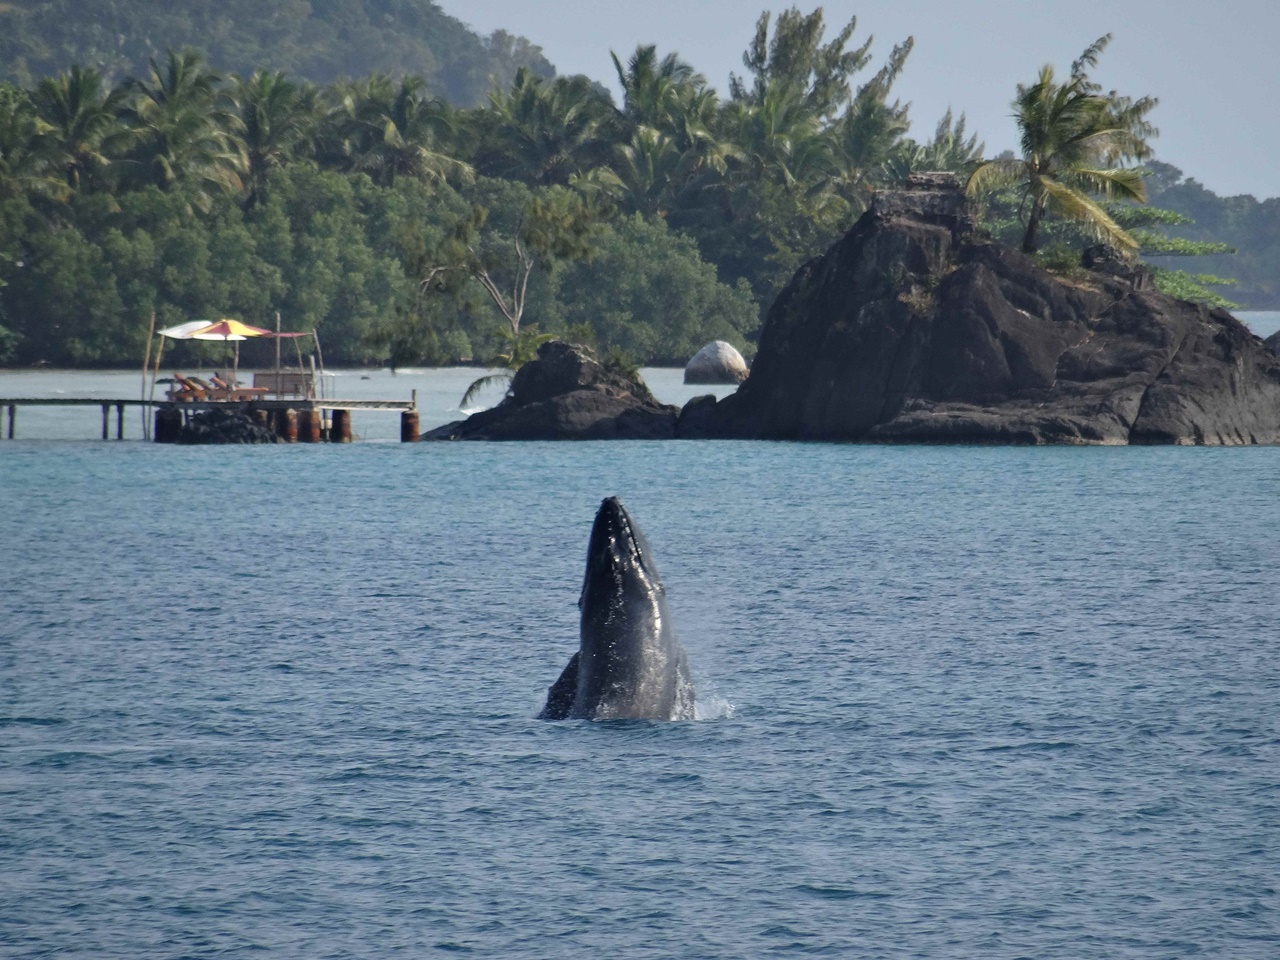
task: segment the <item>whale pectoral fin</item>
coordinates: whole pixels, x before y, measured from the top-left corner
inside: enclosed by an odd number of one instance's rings
[[[579,653],[575,653],[555,683],[549,688],[546,704],[536,719],[557,720],[567,719],[575,701],[578,683]]]

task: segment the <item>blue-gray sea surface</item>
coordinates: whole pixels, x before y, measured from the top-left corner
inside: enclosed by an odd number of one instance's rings
[[[141,443],[0,441],[0,956],[7,958],[414,958],[444,953],[488,957],[1274,958],[1280,955],[1280,543],[1275,535],[1280,449],[997,449],[726,443],[292,446],[261,448],[163,448]],[[576,603],[587,536],[600,498],[619,493],[652,543],[697,680],[703,719],[687,723],[546,723],[531,719],[577,642]]]

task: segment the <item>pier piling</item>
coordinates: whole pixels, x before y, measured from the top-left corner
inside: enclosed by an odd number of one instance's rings
[[[333,410],[332,415],[329,437],[330,442],[341,443],[352,443],[351,411],[345,410]]]
[[[298,442],[298,415],[296,410],[290,408],[279,412],[277,422],[277,432],[281,439],[288,443]]]
[[[15,436],[16,405],[10,404],[8,407],[8,424],[7,431],[8,439],[13,440]]]
[[[181,410],[161,408],[156,410],[154,420],[154,442],[159,443],[176,443],[181,433],[182,427],[182,415]]]
[[[321,438],[321,415],[319,410],[313,409],[304,409],[298,413],[298,441],[305,443],[318,443]]]
[[[125,405],[122,403],[116,403],[116,440],[124,440],[124,409]]]
[[[402,411],[401,416],[401,442],[417,442],[419,438],[419,415],[416,409]]]

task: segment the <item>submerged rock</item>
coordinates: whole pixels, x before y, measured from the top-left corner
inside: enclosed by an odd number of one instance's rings
[[[698,413],[699,424],[710,436],[919,442],[1251,444],[1280,442],[1280,360],[1229,313],[1163,296],[1151,286],[1146,271],[1123,264],[1102,247],[1089,252],[1090,269],[1063,279],[1019,252],[975,238],[957,182],[936,178],[917,189],[881,195],[847,235],[826,254],[803,266],[769,311],[751,375],[735,394]]]
[[[698,351],[686,366],[684,373],[684,383],[702,385],[729,384],[739,384],[748,377],[748,369],[746,363],[740,352],[729,343],[722,341],[713,341]]]
[[[263,444],[276,443],[279,439],[273,431],[254,422],[248,414],[242,411],[214,408],[191,415],[176,440],[181,444]]]
[[[606,369],[583,348],[556,340],[540,345],[537,356],[516,373],[509,393],[497,406],[423,434],[423,440],[584,440],[607,439],[673,439],[679,409],[658,403],[640,378]]]

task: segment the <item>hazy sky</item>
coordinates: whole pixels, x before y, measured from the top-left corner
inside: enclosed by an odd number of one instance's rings
[[[1053,63],[1062,73],[1089,42],[1110,31],[1115,37],[1094,76],[1099,82],[1128,96],[1156,95],[1162,103],[1151,117],[1162,132],[1156,143],[1158,157],[1177,166],[1220,194],[1252,193],[1260,198],[1280,195],[1280,0],[1080,0],[1053,3],[1031,0],[831,0],[825,3],[829,37],[855,13],[859,18],[855,41],[874,33],[877,65],[895,42],[913,35],[917,44],[894,93],[912,104],[913,134],[925,140],[948,105],[967,114],[971,126],[986,142],[989,156],[1016,143],[1009,105],[1017,82],[1029,82],[1044,63]],[[485,34],[500,27],[538,43],[561,73],[584,73],[617,89],[610,49],[625,59],[639,43],[657,43],[661,53],[676,51],[725,93],[730,72],[743,73],[741,58],[765,3],[717,0],[438,0],[443,8]],[[819,4],[802,3],[805,13]]]

